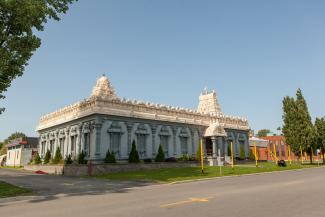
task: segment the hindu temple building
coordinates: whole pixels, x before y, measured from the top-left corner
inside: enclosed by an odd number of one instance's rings
[[[127,99],[118,97],[108,78],[104,75],[98,79],[89,98],[63,108],[41,117],[37,129],[40,136],[39,153],[43,157],[48,149],[53,153],[59,146],[63,156],[71,154],[74,159],[83,150],[88,159],[94,162],[102,162],[108,150],[113,153],[120,162],[128,159],[132,142],[135,141],[141,159],[155,158],[161,144],[166,157],[180,157],[184,155],[195,156],[197,149],[202,138],[205,155],[215,164],[227,160],[229,145],[232,141],[234,149],[235,156],[239,158],[239,153],[244,150],[247,158],[249,151],[249,125],[247,119],[243,118],[224,115],[217,100],[217,95],[215,91],[210,92],[205,90],[201,93],[197,110],[193,110]]]

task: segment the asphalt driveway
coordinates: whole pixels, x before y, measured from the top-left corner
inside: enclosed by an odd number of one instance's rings
[[[21,170],[9,169],[0,169],[0,180],[18,186],[30,189],[35,192],[35,196],[28,198],[32,198],[36,200],[48,200],[54,197],[67,196],[90,195],[95,195],[109,193],[120,193],[127,192],[130,188],[144,186],[145,186],[151,183],[129,181],[131,182],[125,181],[121,182],[97,179],[93,178],[68,177],[64,176],[41,175]],[[10,198],[9,200],[20,200],[23,198]],[[7,200],[9,199],[0,199],[0,203]]]

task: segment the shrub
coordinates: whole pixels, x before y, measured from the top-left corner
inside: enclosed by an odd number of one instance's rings
[[[87,160],[85,158],[85,154],[83,150],[78,154],[78,159],[77,157],[78,164],[87,164]]]
[[[108,150],[107,151],[106,156],[104,162],[107,163],[116,163],[115,155]]]
[[[164,162],[165,160],[165,156],[162,146],[160,145],[158,150],[158,154],[156,155],[155,162]]]
[[[178,159],[178,161],[185,162],[190,161],[191,158],[190,157],[188,154],[183,154],[183,156],[182,157]]]
[[[152,163],[152,159],[150,158],[145,159],[143,160],[145,164],[146,163]]]
[[[73,163],[72,157],[70,153],[69,155],[66,156],[65,160],[65,164],[68,165]]]
[[[137,150],[136,147],[135,141],[133,141],[132,146],[131,153],[130,151],[129,158],[129,163],[139,163],[140,161],[139,155]]]
[[[62,158],[61,151],[59,147],[57,147],[54,158],[53,158],[52,162],[53,164],[57,164],[62,163]]]
[[[50,162],[51,158],[51,153],[48,149],[47,151],[44,158],[44,162],[42,163],[47,164]]]
[[[175,157],[171,157],[169,158],[168,158],[164,161],[167,162],[177,162],[177,159]]]
[[[33,162],[33,164],[38,165],[42,163],[42,161],[37,151],[35,155],[34,156],[32,164]]]
[[[253,151],[254,150],[250,149],[249,156],[249,160],[255,160],[255,156]]]
[[[240,149],[240,156],[239,157],[241,160],[245,160],[246,156],[245,155],[245,151],[244,146],[241,146]]]

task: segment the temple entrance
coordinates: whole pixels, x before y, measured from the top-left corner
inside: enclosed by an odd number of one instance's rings
[[[206,154],[208,156],[212,156],[213,154],[213,144],[211,138],[205,138],[205,142]]]

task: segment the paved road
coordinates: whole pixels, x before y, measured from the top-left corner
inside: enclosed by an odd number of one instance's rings
[[[278,173],[226,178],[170,185],[145,185],[141,186],[137,183],[116,183],[90,179],[80,179],[46,176],[37,176],[23,173],[8,171],[0,171],[0,179],[30,187],[39,186],[41,190],[40,194],[44,196],[43,200],[0,203],[0,212],[1,216],[19,217],[54,216],[102,217],[106,216],[119,217],[156,217],[175,216],[198,217],[203,216],[210,217],[283,217],[325,217],[325,167],[300,171],[291,171]],[[47,188],[51,193],[46,193]]]

